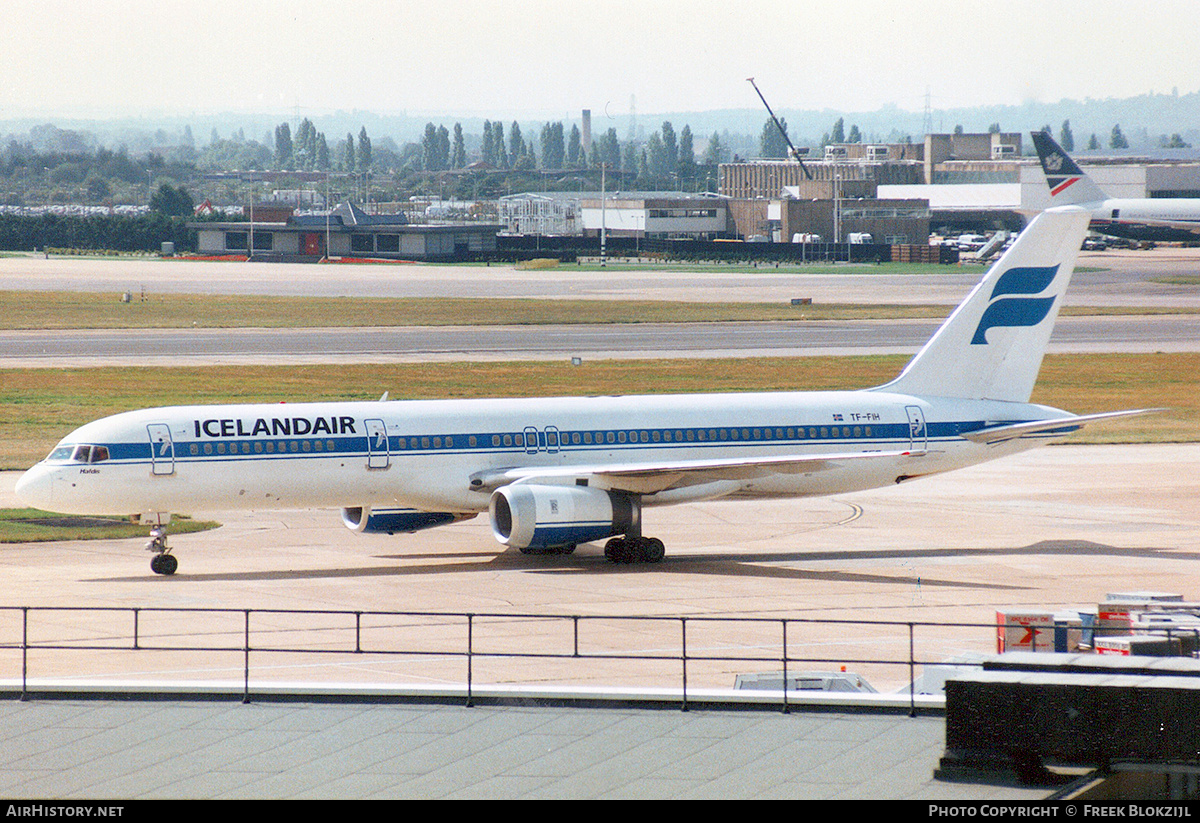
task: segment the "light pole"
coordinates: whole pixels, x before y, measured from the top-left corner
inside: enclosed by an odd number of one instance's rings
[[[249,179],[250,185],[250,196],[249,213],[250,217],[247,262],[252,262],[254,247],[254,207],[255,191],[253,174],[251,174]]]
[[[601,220],[600,243],[600,263],[601,267],[606,267],[606,167],[607,163],[601,163],[602,178],[601,197]]]
[[[833,169],[834,185],[834,244],[840,244],[841,232],[841,181],[840,168],[835,161]]]

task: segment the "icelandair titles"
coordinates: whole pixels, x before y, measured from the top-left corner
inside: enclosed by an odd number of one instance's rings
[[[318,417],[311,419],[303,417],[283,418],[258,418],[252,423],[238,419],[220,419],[194,420],[194,433],[197,440],[205,436],[216,438],[228,437],[281,436],[299,436],[323,434],[331,435],[356,433],[354,417],[346,416],[340,417]]]

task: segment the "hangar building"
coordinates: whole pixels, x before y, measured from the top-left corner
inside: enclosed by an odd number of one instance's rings
[[[198,232],[198,253],[203,254],[246,254],[254,259],[299,262],[315,262],[325,257],[363,257],[412,260],[461,260],[496,251],[496,234],[503,228],[496,224],[470,223],[440,224],[410,224],[402,214],[371,215],[347,201],[326,214],[272,214],[269,221],[256,220],[237,222],[194,222],[187,225]]]

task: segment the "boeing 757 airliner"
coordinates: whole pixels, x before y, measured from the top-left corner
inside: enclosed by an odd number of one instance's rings
[[[643,508],[726,497],[827,495],[872,488],[977,464],[1064,437],[1092,420],[1139,413],[1132,411],[1080,416],[1028,402],[1091,214],[1068,206],[1038,216],[894,381],[873,389],[850,391],[198,406],[158,408],[118,414],[77,428],[20,478],[16,493],[30,505],[67,514],[136,513],[149,523],[165,524],[171,512],[340,506],[345,525],[358,532],[410,532],[488,513],[496,540],[527,553],[569,553],[577,544],[608,539],[603,552],[613,562],[658,562],[665,555],[662,540],[643,536]],[[161,527],[155,529],[153,571],[170,575],[178,568]]]

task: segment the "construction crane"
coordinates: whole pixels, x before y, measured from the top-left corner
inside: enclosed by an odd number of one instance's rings
[[[804,164],[802,158],[800,150],[793,145],[785,129],[780,121],[776,116],[756,84],[753,77],[746,78],[751,84],[766,108],[773,122],[778,129],[787,145],[789,150],[789,154],[800,166],[805,175],[806,179],[813,179],[811,173]]]

